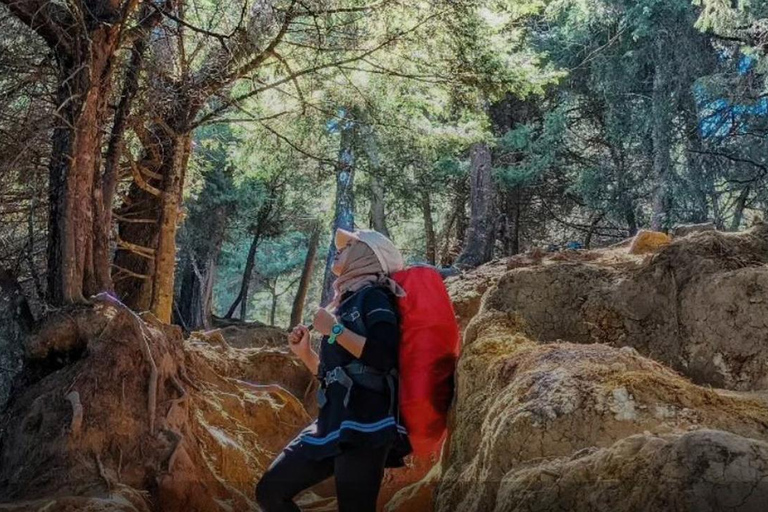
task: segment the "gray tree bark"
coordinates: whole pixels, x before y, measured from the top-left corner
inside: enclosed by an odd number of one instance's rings
[[[313,226],[311,235],[308,244],[308,249],[297,292],[293,302],[290,323],[291,328],[301,323],[307,295],[316,257],[321,231],[319,226]]]
[[[656,54],[652,98],[652,105],[653,127],[652,133],[653,147],[653,171],[655,182],[655,188],[653,198],[651,228],[656,231],[662,231],[669,228],[671,205],[671,196],[670,191],[672,172],[671,150],[672,144],[672,111],[673,107],[671,85],[671,74],[669,58],[665,53],[667,40],[660,38],[656,43]]]
[[[456,266],[475,267],[487,262],[492,258],[495,239],[495,207],[494,203],[495,189],[493,182],[491,153],[487,145],[483,143],[478,143],[473,145],[470,151],[471,163],[470,188],[470,198],[471,212],[469,226],[463,250],[456,262]]]
[[[350,231],[354,230],[354,199],[355,149],[357,127],[355,117],[347,110],[341,122],[341,138],[336,169],[336,189],[335,212],[331,233],[331,239],[327,255],[324,276],[323,289],[321,297],[321,304],[326,305],[333,297],[333,285],[335,278],[332,272],[332,263],[336,250],[334,240],[335,231],[340,228]]]
[[[382,172],[382,168],[378,142],[376,134],[373,128],[369,123],[360,126],[360,135],[362,146],[369,163],[370,169],[370,227],[388,237],[390,236],[386,223],[385,198],[385,190],[381,180]]]
[[[428,190],[424,189],[421,191],[422,205],[422,209],[426,242],[426,253],[425,255],[428,263],[435,266],[437,258],[437,242],[432,215],[432,206],[430,194]]]

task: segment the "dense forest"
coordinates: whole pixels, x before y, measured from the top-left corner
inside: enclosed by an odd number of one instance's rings
[[[130,307],[192,331],[210,326],[214,316],[286,326],[298,323],[310,308],[328,298],[331,229],[365,227],[390,235],[410,261],[467,268],[537,248],[547,251],[612,245],[644,229],[668,231],[681,224],[713,223],[720,230],[739,230],[768,215],[768,2],[753,0],[265,0],[222,2],[206,0],[0,0],[0,284],[25,296],[34,316],[108,291]]]

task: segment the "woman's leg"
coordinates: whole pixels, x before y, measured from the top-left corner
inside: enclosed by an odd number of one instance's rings
[[[362,447],[347,448],[335,460],[334,472],[336,485],[339,512],[375,512],[377,500],[384,472],[385,461],[391,446],[385,446],[376,448]]]
[[[295,448],[286,448],[275,460],[262,477],[256,487],[256,501],[265,512],[299,512],[300,510],[293,501],[294,497],[302,491],[332,476],[334,469],[334,458],[317,461],[306,458]]]

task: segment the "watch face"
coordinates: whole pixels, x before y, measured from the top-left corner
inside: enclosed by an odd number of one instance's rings
[[[342,326],[338,324],[336,325],[334,325],[332,329],[332,333],[338,335],[339,333],[340,335],[343,330],[343,326]]]

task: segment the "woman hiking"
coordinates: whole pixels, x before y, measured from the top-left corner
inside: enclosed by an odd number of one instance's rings
[[[400,332],[395,298],[404,296],[405,291],[388,276],[404,267],[403,257],[392,242],[380,233],[367,230],[349,231],[338,229],[335,236],[336,251],[332,269],[337,278],[334,284],[334,298],[328,307],[317,311],[312,326],[323,335],[319,356],[310,346],[308,327],[298,325],[289,336],[290,348],[320,381],[318,396],[319,414],[317,419],[284,448],[257,484],[255,498],[265,512],[300,511],[292,499],[300,492],[330,477],[335,477],[338,508],[341,512],[374,512],[385,467],[403,467],[403,457],[412,451],[405,429],[399,423],[397,379],[398,351]]]

